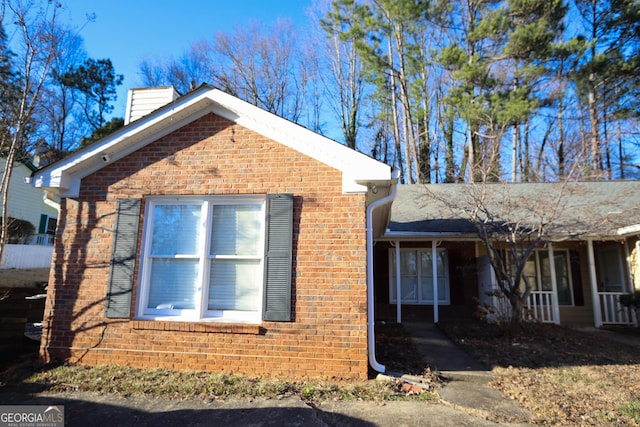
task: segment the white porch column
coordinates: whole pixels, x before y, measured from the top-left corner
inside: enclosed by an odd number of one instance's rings
[[[628,245],[627,239],[625,239],[623,243],[625,261],[626,265],[626,269],[627,275],[626,279],[628,284],[627,287],[626,292],[634,292],[634,286],[632,273],[631,256]]]
[[[395,245],[396,272],[395,270],[396,280],[396,297],[397,305],[396,303],[397,321],[398,324],[402,323],[402,319],[401,306],[402,306],[401,299],[401,270],[400,245],[400,241],[396,241],[394,247]]]
[[[598,292],[596,272],[595,265],[595,260],[593,247],[593,243],[592,239],[588,239],[587,242],[588,260],[589,274],[589,278],[592,296],[593,305],[594,323],[597,328],[602,327],[602,316],[599,297]]]
[[[434,239],[432,242],[432,272],[433,282],[434,318],[434,323],[438,324],[439,318],[439,307],[438,284],[437,256],[437,243]]]
[[[548,253],[550,273],[551,277],[552,293],[552,304],[553,320],[555,324],[560,324],[560,318],[559,305],[557,283],[553,245],[551,242],[548,245]]]
[[[627,292],[634,293],[635,289],[633,278],[631,259],[631,254],[629,250],[628,242],[626,238],[623,243],[625,260],[626,262],[627,280],[628,284],[627,288]],[[629,309],[629,314],[633,323],[634,327],[638,327],[638,320],[635,315],[635,310]],[[636,244],[640,243],[640,242],[636,242]]]

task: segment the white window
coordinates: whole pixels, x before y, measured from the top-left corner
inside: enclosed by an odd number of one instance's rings
[[[551,269],[548,250],[544,249],[534,251],[526,262],[523,273],[527,276],[533,291],[539,291],[548,292],[552,291]],[[569,261],[569,251],[560,249],[560,250],[555,249],[553,252],[558,301],[560,305],[571,306],[574,304],[573,297],[573,291],[571,281],[571,273]],[[524,289],[524,281],[521,281],[521,289]]]
[[[168,318],[176,320],[200,320],[211,319],[256,322],[261,320],[264,266],[265,198],[218,198],[209,199],[150,199],[147,205],[142,253],[141,282],[137,312],[139,318]]]
[[[400,288],[402,304],[410,304],[433,305],[434,301],[434,280],[432,249],[400,249]],[[438,305],[450,305],[449,275],[448,270],[447,253],[445,249],[437,249],[436,255],[438,294]],[[394,249],[390,249],[389,253],[390,267],[390,303],[397,303],[396,268],[396,253]]]

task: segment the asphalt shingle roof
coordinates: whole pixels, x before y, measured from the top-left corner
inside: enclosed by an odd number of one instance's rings
[[[485,206],[496,221],[520,222],[525,225],[534,226],[542,221],[547,223],[547,229],[555,234],[574,236],[618,236],[620,228],[640,225],[640,181],[599,181],[594,182],[548,183],[523,183],[459,184],[399,185],[397,195],[392,206],[389,230],[396,233],[474,233],[476,229],[467,212],[475,206]]]

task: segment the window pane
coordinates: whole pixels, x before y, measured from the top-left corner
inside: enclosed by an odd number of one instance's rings
[[[401,254],[401,268],[400,268],[402,276],[406,276],[417,275],[417,257],[415,251],[402,251]]]
[[[47,223],[46,233],[49,234],[54,235],[56,231],[57,221],[57,219],[53,218],[48,218]]]
[[[401,287],[402,297],[401,301],[407,303],[411,302],[418,303],[417,286],[417,281],[416,277],[401,277]]]
[[[212,245],[211,243],[210,255],[234,255],[257,256],[262,252],[260,235],[262,220],[261,205],[221,205],[214,207],[213,214],[211,236]]]
[[[433,295],[432,252],[429,248],[424,251],[418,250],[404,250],[400,252],[401,260],[401,270],[400,274],[401,286],[401,302],[409,304],[433,304]],[[446,250],[440,249],[437,252],[438,286],[438,299],[441,303],[448,304],[449,298],[449,287],[448,272],[446,266]],[[395,262],[395,251],[390,251],[391,256],[390,293],[390,297],[393,302],[397,301]]]
[[[572,305],[571,290],[569,284],[567,258],[567,252],[554,252],[554,265],[556,276],[556,281],[558,301],[560,305]],[[543,288],[545,290],[552,290],[551,275],[548,253],[540,253],[541,272],[542,276]]]
[[[198,270],[198,259],[152,259],[150,285],[148,303],[147,307],[155,309],[194,309],[195,307]]]
[[[448,275],[445,271],[446,261],[446,253],[444,250],[440,250],[438,251],[437,252],[437,273],[439,277],[443,277]]]
[[[421,285],[421,299],[424,301],[434,301],[433,288],[433,278],[429,277],[423,277]],[[446,287],[446,279],[438,277],[438,302],[447,302]]]
[[[426,250],[428,251],[421,252],[421,276],[432,276],[433,265],[432,260],[432,254],[431,250]],[[444,250],[437,250],[436,260],[437,266],[436,264],[437,272],[439,277],[445,277],[446,253]]]
[[[258,297],[262,271],[258,260],[212,260],[211,263],[208,310],[224,310],[257,311],[259,307]]]
[[[538,254],[540,266],[541,282],[541,286],[542,290],[547,291],[552,291],[551,275],[551,271],[549,261],[548,252],[544,251],[539,251]]]
[[[432,275],[432,260],[431,251],[424,251],[426,252],[421,252],[421,275],[425,277],[431,277]]]
[[[155,205],[153,212],[153,224],[152,247],[151,251],[152,255],[166,256],[167,255],[195,255],[197,250],[199,240],[201,207],[200,205]]]
[[[401,276],[401,293],[402,297],[401,302],[404,303],[418,303],[417,292],[417,277],[409,277]],[[396,279],[394,275],[391,279],[391,301],[397,301],[397,292]]]
[[[522,274],[528,278],[530,286],[531,286],[531,290],[540,290],[539,287],[536,276],[536,260],[535,262],[536,256],[534,252],[526,262]],[[525,284],[524,280],[521,280],[521,289],[524,290],[525,288]],[[515,271],[517,267],[513,266],[513,270]]]
[[[571,290],[569,283],[568,261],[566,251],[561,253],[555,253],[554,258],[559,304],[564,305],[573,305]]]

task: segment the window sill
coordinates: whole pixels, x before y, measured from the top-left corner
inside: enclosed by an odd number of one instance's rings
[[[140,330],[173,331],[201,333],[218,333],[241,334],[262,335],[266,333],[265,328],[260,325],[254,324],[230,323],[208,322],[194,322],[154,320],[133,320],[133,330]]]

